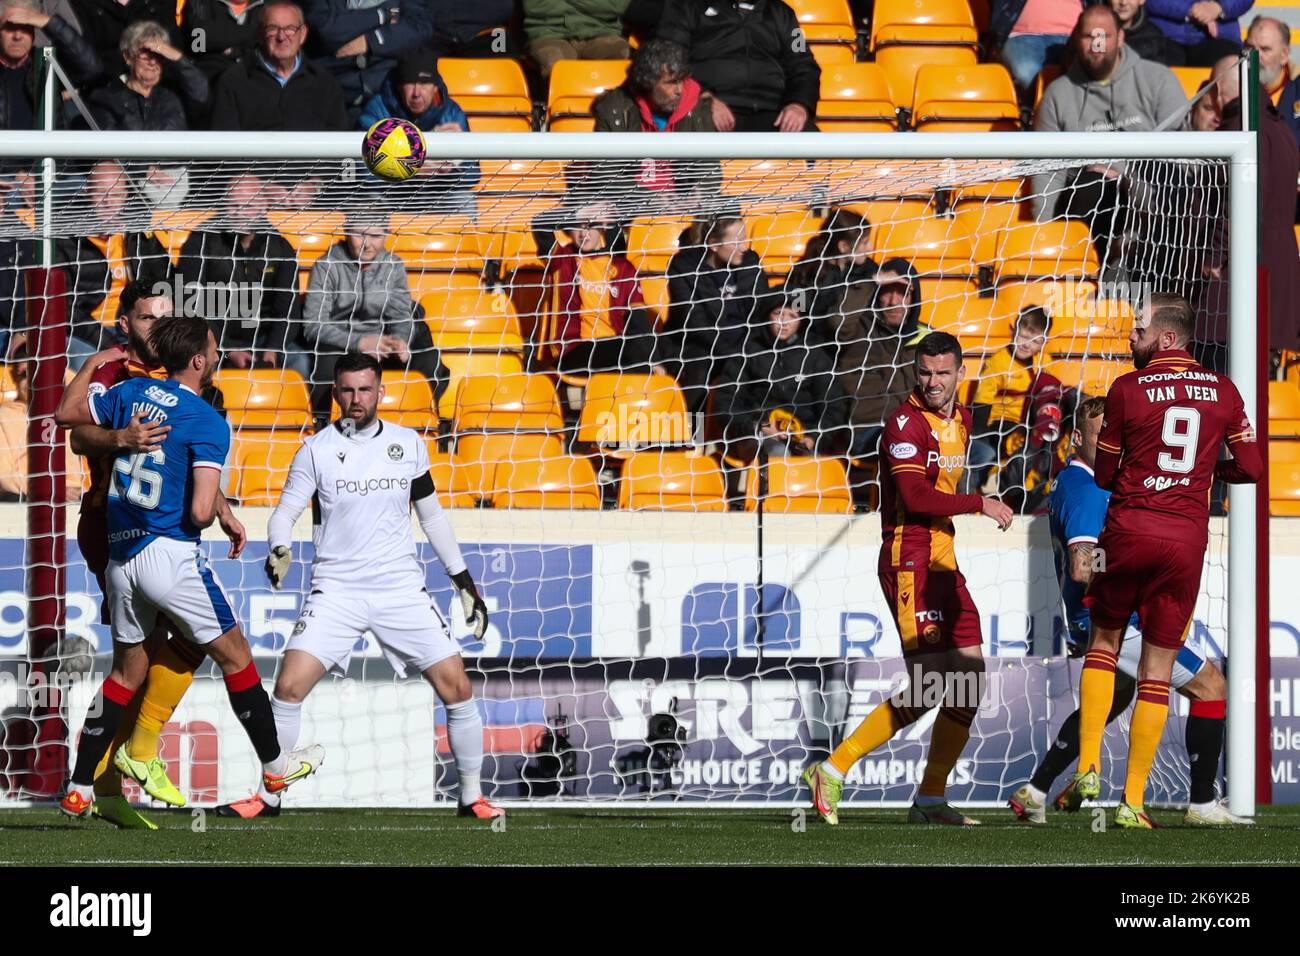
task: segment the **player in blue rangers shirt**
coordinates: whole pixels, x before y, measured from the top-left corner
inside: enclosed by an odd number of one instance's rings
[[[1057,478],[1049,498],[1053,553],[1064,606],[1070,657],[1080,656],[1088,646],[1090,622],[1084,599],[1088,584],[1104,557],[1095,550],[1105,520],[1110,493],[1095,485],[1092,468],[1105,409],[1105,398],[1092,396],[1078,405],[1073,441],[1077,452]],[[1215,826],[1252,823],[1251,819],[1233,816],[1223,803],[1215,800],[1215,787],[1222,748],[1225,711],[1225,681],[1217,667],[1204,659],[1198,639],[1191,635],[1177,656],[1170,685],[1192,702],[1184,736],[1190,762],[1190,801],[1184,822],[1192,825]],[[1075,711],[1061,724],[1054,743],[1028,783],[1017,789],[1007,802],[1018,818],[1031,824],[1046,822],[1046,790],[1057,777],[1077,760],[1079,751],[1079,710]],[[1131,621],[1118,658],[1114,702],[1108,720],[1113,721],[1132,702],[1142,641],[1135,618]],[[1078,810],[1082,801],[1069,785],[1054,800],[1055,809],[1070,812]]]
[[[199,543],[202,530],[212,524],[225,503],[219,489],[221,470],[229,451],[230,433],[222,417],[198,395],[211,382],[219,358],[216,341],[203,318],[170,316],[156,321],[151,338],[153,350],[169,376],[165,381],[135,377],[91,397],[89,385],[99,367],[122,356],[116,347],[95,355],[66,388],[55,418],[63,428],[88,424],[124,428],[136,415],[171,426],[159,449],[116,457],[109,492],[109,562],[106,574],[113,641],[113,665],[82,729],[69,790],[59,805],[64,814],[83,819],[92,813],[94,772],[116,732],[124,711],[144,681],[150,663],[142,643],[164,612],[189,639],[201,646],[221,669],[233,710],[247,732],[262,765],[264,786],[277,793],[319,767],[323,749],[311,747],[285,754],[279,746],[271,706],[229,600],[208,564]]]

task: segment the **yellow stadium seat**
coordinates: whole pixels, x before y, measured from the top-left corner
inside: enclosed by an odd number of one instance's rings
[[[995,278],[997,283],[1059,277],[1077,277],[1094,276],[1100,271],[1097,256],[1092,246],[1087,225],[1080,220],[1059,220],[1045,223],[1016,223],[1007,230],[997,257]]]
[[[929,200],[919,199],[883,199],[838,204],[840,208],[853,212],[866,218],[873,228],[877,229],[884,224],[925,218],[934,215],[934,206]]]
[[[1212,71],[1210,67],[1184,67],[1172,67],[1173,73],[1178,80],[1185,94],[1189,100],[1195,96],[1201,84],[1211,78]]]
[[[638,280],[646,307],[653,315],[657,325],[661,326],[667,321],[670,303],[670,295],[668,289],[668,279],[664,276],[642,276]]]
[[[1273,516],[1288,517],[1300,517],[1300,442],[1293,441],[1269,442],[1269,482],[1270,512]]]
[[[1056,64],[1045,64],[1036,76],[1034,106],[1036,111],[1048,86],[1063,74],[1063,68]]]
[[[438,451],[435,441],[429,441],[430,471],[439,500],[443,507],[452,508],[475,508],[479,497],[469,483],[469,470],[458,465],[450,454]]]
[[[787,209],[802,197],[810,196],[825,184],[827,175],[824,164],[810,165],[802,160],[747,160],[725,159],[721,161],[722,179],[721,195],[732,196],[754,205],[779,200],[780,208]]]
[[[803,257],[808,242],[819,233],[825,222],[825,217],[814,214],[811,210],[798,209],[784,212],[751,216],[746,218],[746,229],[753,249],[760,259],[766,272],[779,275],[787,273],[793,265]]]
[[[893,103],[887,75],[878,64],[850,62],[823,67],[820,83],[820,96],[817,109],[817,123],[822,132],[890,132],[897,128],[896,109]]]
[[[286,481],[292,460],[301,442],[297,435],[290,437],[264,431],[241,431],[236,434],[235,443],[236,453],[235,458],[236,472],[234,478],[235,496],[243,506],[275,506]]]
[[[464,272],[438,271],[418,271],[408,270],[406,273],[409,291],[413,300],[418,302],[430,295],[456,291],[486,294],[483,284],[483,279],[479,272],[472,269]]]
[[[953,215],[961,230],[973,238],[973,256],[975,263],[990,264],[996,261],[998,253],[1007,230],[1019,220],[1020,212],[1019,204],[1015,202],[975,200],[957,203],[953,211]]]
[[[1065,387],[1077,388],[1081,392],[1088,395],[1105,395],[1115,380],[1120,376],[1134,370],[1131,361],[1118,359],[1092,358],[1072,358],[1068,359],[1055,359],[1046,363],[1044,367],[1059,379]]]
[[[508,193],[513,192],[529,195],[540,193],[563,193],[565,189],[564,162],[557,160],[484,160],[480,162],[481,178],[475,189],[480,193]]]
[[[428,293],[419,299],[425,311],[425,321],[439,351],[457,351],[487,349],[523,352],[523,342],[517,314],[508,296],[483,290],[452,289],[447,291]]]
[[[506,432],[462,433],[456,440],[455,463],[459,471],[458,480],[477,497],[489,499],[496,488],[493,482],[500,462],[535,462],[544,459],[561,457],[565,453],[559,436],[544,434]]]
[[[693,440],[693,431],[682,393],[675,380],[668,375],[598,374],[589,377],[578,423],[576,441],[611,449],[613,454],[628,453],[639,448],[689,445]]]
[[[1048,311],[1051,317],[1049,348],[1057,355],[1073,354],[1101,356],[1127,354],[1127,341],[1133,318],[1132,307],[1122,300],[1096,300],[1087,298],[1065,297],[1060,308]]]
[[[467,378],[460,384],[455,403],[456,432],[483,430],[558,432],[563,430],[563,419],[557,395],[551,381],[544,375],[514,374],[491,378],[487,377]]]
[[[560,60],[554,65],[550,77],[547,114],[547,129],[556,132],[591,131],[594,127],[594,118],[591,114],[593,101],[607,90],[620,86],[625,80],[630,60]]]
[[[591,463],[584,459],[571,457],[561,457],[532,461],[503,462],[498,465],[494,483],[497,487],[490,500],[495,508],[552,508],[578,510],[592,510],[601,508],[601,493]]]
[[[391,235],[385,246],[400,257],[410,271],[482,272],[483,262],[478,236],[479,231],[467,216],[453,216],[397,214],[390,219]]]
[[[222,392],[228,421],[233,429],[274,429],[297,430],[309,428],[313,422],[308,390],[303,380],[296,372],[288,370],[257,370],[223,369],[216,374],[214,383]]]
[[[854,47],[839,42],[819,42],[814,38],[822,32],[814,29],[809,31],[809,50],[820,68],[824,70],[854,62],[856,54]]]
[[[972,66],[925,65],[916,74],[912,113],[912,128],[926,132],[963,131],[979,132],[1013,130],[1020,127],[1020,110],[1011,76],[1002,64],[980,64]]]
[[[999,310],[995,299],[969,295],[924,300],[920,321],[936,331],[943,331],[958,337],[964,352],[984,355],[1004,347],[1011,342],[1011,330],[1007,315]]]
[[[631,456],[624,464],[620,481],[619,509],[635,510],[706,512],[721,512],[727,510],[724,481],[720,470],[713,458],[678,452],[640,452]]]
[[[679,248],[681,234],[690,224],[690,220],[675,218],[640,218],[633,221],[627,232],[627,257],[639,272],[665,273],[669,261]]]
[[[771,458],[768,465],[768,494],[764,501],[764,510],[773,513],[830,513],[847,514],[852,512],[853,506],[844,465],[839,459],[822,457],[795,457]],[[759,475],[757,463],[749,469],[745,507],[747,511],[756,511]]]
[[[874,51],[896,44],[916,44],[940,46],[964,45],[973,51],[979,39],[969,3],[965,0],[876,0],[873,10],[870,38],[870,49]]]
[[[533,105],[524,73],[518,61],[506,58],[471,59],[439,58],[438,69],[446,84],[450,95],[466,112],[471,132],[527,132],[533,129]]]
[[[885,72],[888,78],[893,102],[899,106],[909,107],[913,101],[916,74],[922,66],[938,64],[959,67],[974,66],[977,61],[975,50],[966,46],[933,46],[891,45],[878,50],[875,61]]]
[[[847,0],[789,0],[788,4],[795,13],[811,52],[823,68],[843,62],[852,62],[856,54],[857,34]]]
[[[439,418],[451,420],[455,417],[456,400],[462,383],[468,379],[481,378],[495,379],[504,376],[514,376],[524,373],[522,356],[514,352],[477,351],[473,352],[449,352],[440,356],[449,373],[449,384],[438,403]]]
[[[879,262],[901,257],[910,261],[918,273],[934,273],[958,276],[970,276],[974,274],[973,247],[970,236],[965,232],[961,223],[949,218],[925,217],[883,224],[876,229],[872,245],[875,259]]]
[[[1268,434],[1270,438],[1285,437],[1300,437],[1300,390],[1295,383],[1288,381],[1268,381]]]
[[[306,270],[333,245],[341,239],[345,217],[343,213],[316,211],[272,211],[268,213],[268,222],[293,246],[298,257],[299,269]]]
[[[999,308],[1009,316],[1013,316],[1026,307],[1041,306],[1050,314],[1064,303],[1073,302],[1089,303],[1095,300],[1097,289],[1096,280],[1085,278],[1064,277],[1058,278],[1007,282],[997,286],[996,297]]]
[[[1287,438],[1268,441],[1268,454],[1270,462],[1292,462],[1300,464],[1300,441]]]

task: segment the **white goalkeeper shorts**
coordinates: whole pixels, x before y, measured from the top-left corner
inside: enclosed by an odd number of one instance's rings
[[[368,631],[373,635],[385,657],[401,677],[422,673],[435,664],[460,653],[459,644],[452,638],[449,626],[426,591],[404,589],[390,595],[333,595],[313,591],[307,599],[285,649],[306,652],[320,661],[328,672],[344,676],[358,640]]]
[[[1206,657],[1202,642],[1193,629],[1174,661],[1170,684],[1173,689],[1177,690],[1190,683],[1204,665]],[[1130,625],[1127,630],[1118,655],[1117,669],[1136,681],[1142,645],[1142,634],[1136,627]]]
[[[213,572],[200,546],[191,542],[165,538],[156,538],[125,562],[108,561],[106,577],[113,640],[127,644],[139,644],[153,631],[159,612],[166,614],[178,627],[183,635],[198,644],[210,643],[237,625],[238,621],[228,596]]]

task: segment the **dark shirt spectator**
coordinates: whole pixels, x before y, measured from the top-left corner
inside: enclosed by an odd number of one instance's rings
[[[235,4],[230,0],[187,0],[182,11],[181,30],[183,38],[192,43],[191,50],[194,60],[211,82],[215,82],[220,73],[232,64],[251,54],[258,47],[263,6],[262,0]],[[193,48],[198,45],[192,41],[197,36],[203,36],[202,51]]]
[[[805,321],[792,298],[779,290],[760,297],[756,312],[757,325],[742,353],[730,356],[723,369],[715,407],[725,419],[726,457],[733,462],[746,463],[754,459],[761,444],[772,454],[842,454],[848,446],[848,399],[837,381],[833,365],[824,352],[808,340]]]
[[[622,35],[622,18],[628,0],[522,0],[523,28],[528,43],[527,52],[537,64],[543,79],[548,78],[555,63],[560,60],[585,59],[626,59],[629,53],[629,45]]]
[[[6,0],[0,7],[0,129],[16,130],[33,129],[37,126],[37,107],[40,97],[38,87],[39,75],[33,54],[37,32],[42,31],[47,35],[70,79],[77,84],[100,74],[102,65],[93,47],[62,17],[41,12],[24,0]]]
[[[671,258],[667,270],[670,300],[669,315],[662,334],[662,351],[669,369],[682,387],[689,409],[694,412],[703,408],[708,386],[728,359],[743,353],[759,298],[767,293],[769,284],[757,254],[750,248],[743,218],[727,215],[696,223],[689,229],[681,250]]]
[[[358,121],[358,128],[365,130],[375,123],[390,117],[406,119],[426,133],[469,132],[468,120],[463,110],[450,96],[444,81],[438,72],[434,53],[425,49],[416,49],[404,54],[377,94],[366,105]],[[418,175],[402,184],[381,183],[379,187],[387,192],[389,199],[401,203],[401,194],[419,190],[421,204],[431,203],[439,213],[475,216],[477,208],[471,188],[480,180],[481,170],[476,160],[426,161]]]
[[[802,30],[792,9],[778,0],[757,0],[743,4],[735,0],[669,0],[656,36],[682,45],[688,50],[692,74],[713,97],[715,125],[719,131],[794,131],[813,129],[819,95],[820,69],[806,45],[793,42]]]
[[[1165,34],[1151,19],[1146,8],[1146,0],[1109,0],[1109,5],[1119,17],[1124,34],[1125,45],[1144,59],[1168,65],[1169,56]]]
[[[846,209],[837,209],[827,220],[821,232],[808,243],[804,255],[791,271],[786,286],[802,293],[802,309],[811,319],[810,334],[814,340],[834,343],[836,336],[828,321],[839,314],[848,285],[870,281],[877,269],[877,264],[870,256],[870,226],[865,218]]]
[[[1277,109],[1281,118],[1300,144],[1300,66],[1290,63],[1291,30],[1287,24],[1275,18],[1258,16],[1252,20],[1247,33],[1247,42],[1259,52],[1260,77],[1267,96]]]
[[[185,130],[189,128],[188,116],[196,115],[206,107],[209,97],[209,85],[202,71],[169,42],[168,32],[161,25],[147,21],[135,21],[122,32],[120,57],[126,62],[126,74],[114,77],[108,84],[92,92],[87,103],[97,124],[107,130],[152,131]],[[176,86],[183,91],[184,99],[162,84],[165,71],[173,75]]]
[[[328,71],[306,59],[301,50],[308,32],[301,8],[295,3],[277,0],[264,7],[261,44],[254,54],[231,66],[218,79],[213,95],[212,128],[248,131],[340,131],[349,129],[342,92],[337,81]]]
[[[1241,46],[1241,30],[1237,19],[1252,7],[1253,0],[1177,0],[1148,0],[1147,9],[1152,20],[1168,39],[1167,62],[1172,66],[1211,66],[1222,57],[1240,52]]]
[[[295,248],[268,223],[265,184],[253,175],[242,175],[232,180],[220,218],[191,233],[182,247],[176,274],[186,297],[197,294],[223,353],[223,365],[239,368],[264,367],[276,368],[284,365],[291,336],[290,327],[297,310],[298,271]],[[305,376],[305,366],[295,369]]]
[[[431,49],[438,56],[473,58],[513,55],[513,41],[507,26],[514,12],[514,0],[477,0],[471,3],[464,0],[429,0],[434,27]]]
[[[595,100],[593,110],[596,132],[714,132],[711,98],[705,95],[700,85],[691,75],[685,48],[672,42],[656,39],[642,46],[634,53],[626,81],[620,86],[607,91]]]
[[[71,0],[81,27],[82,34],[95,49],[105,70],[110,75],[120,61],[120,41],[123,30],[132,23],[139,21],[150,21],[161,24],[168,30],[171,44],[181,49],[189,45],[182,40],[177,28],[175,0],[82,0]]]
[[[32,0],[31,8],[52,16],[56,15],[74,29],[79,34],[83,33],[72,4],[71,0]],[[55,45],[44,30],[36,30],[35,45],[39,48]]]

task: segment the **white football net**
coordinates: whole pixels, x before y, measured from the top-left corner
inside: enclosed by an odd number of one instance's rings
[[[446,577],[417,531],[431,593],[449,615],[468,661],[485,723],[485,790],[497,799],[792,802],[809,755],[829,750],[898,682],[900,640],[874,573],[880,540],[874,433],[910,388],[911,345],[928,329],[956,333],[967,355],[963,399],[988,405],[978,486],[1006,496],[1023,515],[1005,536],[977,518],[957,519],[957,552],[981,615],[991,681],[949,794],[958,802],[998,802],[1029,776],[1076,697],[1077,665],[1067,661],[1043,495],[1069,452],[1070,416],[1079,395],[1098,395],[1129,366],[1126,339],[1133,304],[1150,291],[1177,291],[1226,324],[1227,164],[1214,159],[1118,160],[491,161],[439,164],[403,185],[381,184],[351,161],[59,162],[48,200],[40,165],[10,164],[0,229],[0,311],[9,333],[3,392],[5,529],[0,545],[0,698],[6,730],[5,796],[49,795],[89,695],[70,693],[35,720],[21,688],[27,655],[102,677],[111,641],[98,616],[100,595],[76,544],[77,507],[91,473],[69,450],[66,469],[66,628],[57,644],[29,645],[24,620],[33,542],[27,531],[26,381],[37,313],[52,305],[72,333],[58,365],[119,341],[117,303],[129,279],[144,278],[214,324],[227,360],[216,381],[235,438],[226,483],[252,542],[236,562],[215,539],[210,552],[268,681],[308,590],[311,529],[304,516],[288,586],[274,593],[263,575],[265,524],[301,435],[332,414],[319,357],[375,335],[388,353],[384,416],[425,431],[440,492],[492,617],[485,641],[472,640]],[[424,683],[398,681],[373,639],[359,640],[346,680],[325,679],[304,706],[303,739],[327,746],[327,769],[294,791],[292,805],[431,805],[455,794],[443,712]],[[244,796],[253,781],[252,752],[206,667],[163,736],[174,777],[197,805]],[[908,801],[919,778],[932,715],[853,769],[846,802]],[[1226,650],[1225,523],[1217,517],[1195,629],[1216,657]],[[1186,761],[1176,709],[1155,776],[1156,801],[1186,799]],[[1052,323],[1029,364],[1005,361],[1021,309],[1042,304]],[[69,288],[61,302],[26,285],[48,234]],[[773,302],[794,307],[799,323],[788,341],[773,333]]]

